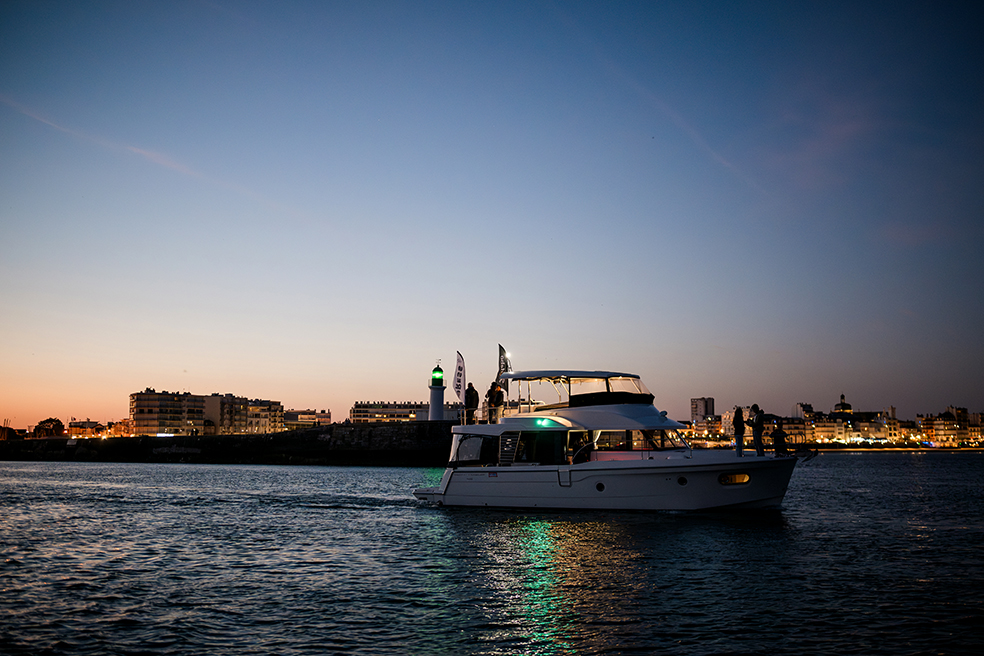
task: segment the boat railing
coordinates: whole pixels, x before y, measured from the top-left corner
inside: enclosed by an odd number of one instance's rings
[[[514,402],[506,404],[497,408],[490,406],[487,401],[483,401],[481,405],[472,414],[472,421],[468,422],[468,414],[466,410],[461,413],[461,424],[466,425],[470,423],[496,423],[504,417],[533,412],[540,410],[554,409],[567,407],[566,403],[550,405],[536,404],[532,404],[532,410],[524,403],[521,407]]]

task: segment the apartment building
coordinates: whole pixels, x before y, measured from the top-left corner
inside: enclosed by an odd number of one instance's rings
[[[706,417],[714,415],[714,398],[711,397],[691,398],[691,421],[695,427]],[[720,423],[720,416],[718,420]]]
[[[296,430],[308,428],[312,428],[331,424],[331,415],[330,410],[299,410],[291,409],[284,412],[284,424],[286,430]]]
[[[230,394],[222,394],[215,393],[205,398],[206,434],[220,435],[246,434],[249,416],[249,403],[248,399]]]
[[[130,394],[130,417],[134,435],[204,435],[204,418],[205,397],[188,393],[172,393],[167,391],[157,392],[151,388],[146,388],[144,392],[138,392]]]
[[[281,432],[285,430],[284,419],[284,410],[282,404],[277,401],[255,399],[249,400],[246,433],[261,434]]]
[[[229,435],[253,433],[273,433],[285,430],[283,405],[279,402],[259,399],[249,399],[231,394],[213,394],[207,397],[188,393],[157,392],[150,387],[143,392],[130,394],[130,423],[133,435]]]
[[[424,421],[428,420],[430,404],[425,402],[365,402],[357,401],[350,410],[349,420],[353,423],[362,423]],[[444,403],[444,420],[459,420],[463,411],[462,403]]]

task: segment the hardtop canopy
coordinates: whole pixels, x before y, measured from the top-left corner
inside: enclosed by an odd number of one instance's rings
[[[571,370],[530,370],[515,372],[505,372],[500,376],[504,382],[515,381],[519,397],[519,412],[526,405],[528,411],[536,412],[564,406],[574,407],[591,405],[652,403],[654,398],[637,374],[605,371]],[[542,393],[545,385],[557,394],[556,402],[543,403]],[[524,381],[526,389],[525,401],[523,395]]]
[[[620,378],[639,378],[637,374],[603,371],[573,370],[531,370],[529,371],[505,372],[500,375],[501,378],[511,380],[535,380],[539,379],[556,381],[567,379],[597,379]]]

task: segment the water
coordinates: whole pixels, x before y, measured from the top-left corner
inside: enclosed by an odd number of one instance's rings
[[[984,453],[827,453],[796,469],[783,511],[732,514],[580,512],[559,513],[430,508],[412,499],[411,487],[436,484],[441,472],[433,469],[333,468],[0,462],[0,654],[977,654],[984,643]]]

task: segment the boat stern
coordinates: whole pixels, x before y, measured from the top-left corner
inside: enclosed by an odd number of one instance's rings
[[[440,487],[428,487],[424,488],[418,488],[413,490],[413,496],[419,500],[431,502],[436,502],[438,497],[444,496],[442,495]]]

